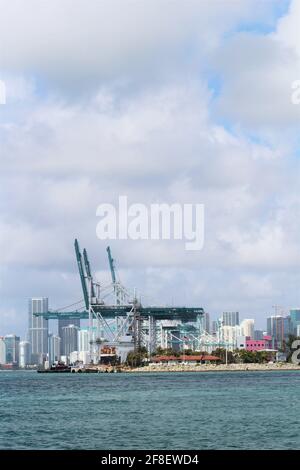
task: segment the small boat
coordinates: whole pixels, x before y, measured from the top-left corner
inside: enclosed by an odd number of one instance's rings
[[[49,369],[45,369],[41,368],[36,371],[39,373],[70,373],[71,371],[71,367],[64,364],[65,363],[57,362],[59,363],[52,364],[50,368]]]

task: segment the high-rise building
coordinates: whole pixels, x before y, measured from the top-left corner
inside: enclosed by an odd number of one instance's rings
[[[211,334],[214,335],[217,333],[218,329],[218,322],[217,320],[213,320],[211,326]]]
[[[48,320],[47,320],[40,316],[35,316],[34,313],[44,313],[48,311],[48,298],[42,297],[37,298],[31,298],[29,301],[29,314],[28,318],[29,322],[28,333],[28,340],[31,345],[31,355],[32,363],[37,364],[42,364],[45,360],[48,353]]]
[[[234,326],[239,325],[239,312],[223,312],[222,318],[223,326]]]
[[[199,317],[198,323],[198,327],[199,333],[200,335],[204,333],[205,332],[209,333],[210,331],[210,316],[208,312],[205,312],[204,314]]]
[[[6,363],[9,364],[19,364],[19,349],[20,337],[16,336],[17,335],[9,334],[11,335],[7,335],[4,337],[6,352]]]
[[[252,340],[254,336],[254,319],[243,319],[240,325],[241,331],[241,336],[243,336],[250,337]]]
[[[284,317],[284,339],[287,341],[290,335],[295,334],[297,329],[297,325],[296,328],[293,328],[290,315],[286,317]]]
[[[78,351],[78,334],[79,328],[73,324],[68,325],[62,328],[62,338],[64,347],[63,351],[63,355],[69,357],[71,352]]]
[[[297,335],[297,326],[300,325],[300,308],[295,308],[290,310],[290,314],[291,328],[291,334]]]
[[[232,351],[236,349],[238,344],[238,342],[241,336],[240,333],[240,329],[238,325],[232,326],[224,325],[226,326],[221,326],[220,332],[221,338],[222,343],[225,343],[227,349],[231,350]]]
[[[49,360],[50,364],[60,360],[61,356],[61,339],[58,335],[49,334]]]
[[[71,324],[79,328],[80,328],[80,319],[59,319],[58,322],[58,335],[61,339],[60,348],[60,353],[61,355],[65,355],[65,352],[64,352],[66,348],[65,346],[63,334],[63,328],[68,326]]]
[[[256,340],[262,340],[264,336],[264,334],[263,330],[254,330],[254,332],[253,339]]]
[[[21,341],[19,344],[19,366],[22,368],[24,368],[30,364],[31,364],[31,344],[27,341]]]
[[[272,338],[272,348],[275,349],[280,349],[283,347],[284,335],[284,317],[279,315],[275,315],[267,318],[267,332]]]
[[[89,351],[89,334],[88,329],[80,329],[78,332],[78,351],[80,352]]]
[[[0,365],[2,365],[6,364],[6,348],[5,339],[2,337],[0,337]]]
[[[204,323],[205,331],[208,333],[210,333],[210,314],[207,312],[205,312],[204,315]]]

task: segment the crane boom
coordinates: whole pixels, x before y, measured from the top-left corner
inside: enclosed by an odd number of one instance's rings
[[[82,287],[83,293],[86,309],[89,309],[89,298],[88,291],[86,283],[86,279],[82,261],[82,256],[80,251],[79,244],[77,239],[75,239],[75,244],[74,242],[76,256],[79,273]]]
[[[120,286],[116,279],[115,267],[114,260],[112,257],[110,248],[108,245],[107,250],[109,263],[114,291],[117,305],[120,305]]]
[[[112,257],[110,247],[108,246],[106,250],[107,250],[109,263],[111,274],[113,284],[117,283],[116,282],[116,279],[114,263],[114,259]]]
[[[83,252],[83,256],[86,273],[88,278],[90,279],[91,283],[91,291],[92,297],[95,297],[95,290],[94,285],[92,281],[92,276],[91,272],[90,263],[88,257],[88,255],[86,249],[84,249]]]

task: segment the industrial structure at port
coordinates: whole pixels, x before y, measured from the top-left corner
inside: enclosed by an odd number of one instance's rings
[[[91,362],[98,362],[102,346],[121,347],[128,349],[139,350],[142,346],[147,348],[149,356],[162,344],[161,335],[165,336],[165,345],[173,347],[176,342],[178,350],[184,348],[185,344],[195,350],[201,350],[208,341],[214,347],[217,339],[209,338],[203,327],[204,310],[200,307],[175,307],[143,305],[141,300],[138,300],[136,293],[130,294],[117,277],[114,260],[111,253],[110,247],[106,247],[111,275],[111,282],[107,287],[94,279],[86,249],[81,253],[78,241],[74,240],[75,251],[83,296],[82,301],[72,305],[77,305],[76,309],[68,310],[62,309],[54,311],[35,313],[36,316],[41,316],[48,320],[53,319],[69,319],[71,324],[73,319],[89,319],[89,341]]]

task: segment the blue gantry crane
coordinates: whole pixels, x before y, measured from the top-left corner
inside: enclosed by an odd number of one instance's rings
[[[176,320],[182,323],[195,322],[205,313],[202,307],[178,307],[156,306],[143,306],[136,298],[136,296],[131,297],[129,293],[123,285],[117,280],[114,261],[110,247],[107,247],[107,251],[112,283],[107,286],[103,286],[98,282],[94,280],[88,256],[85,248],[82,256],[77,238],[76,238],[74,244],[83,297],[83,308],[76,310],[60,310],[37,313],[34,315],[42,316],[46,319],[89,319],[89,331],[92,332],[94,321],[98,322],[98,330],[104,331],[105,336],[109,337],[111,343],[117,343],[123,335],[132,334],[135,348],[140,348],[143,337],[143,325],[148,322],[148,339],[144,340],[152,344],[154,340],[150,333],[154,331],[156,322],[162,320]],[[117,328],[112,329],[109,320],[116,320]],[[113,303],[108,303],[106,298],[113,294]],[[90,344],[93,344],[92,338],[90,335]]]
[[[83,266],[82,257],[79,246],[78,240],[76,238],[74,243],[75,249],[75,251],[78,268],[83,294],[83,296],[85,304],[85,308],[89,310],[89,296],[87,288],[86,279],[84,270]]]

